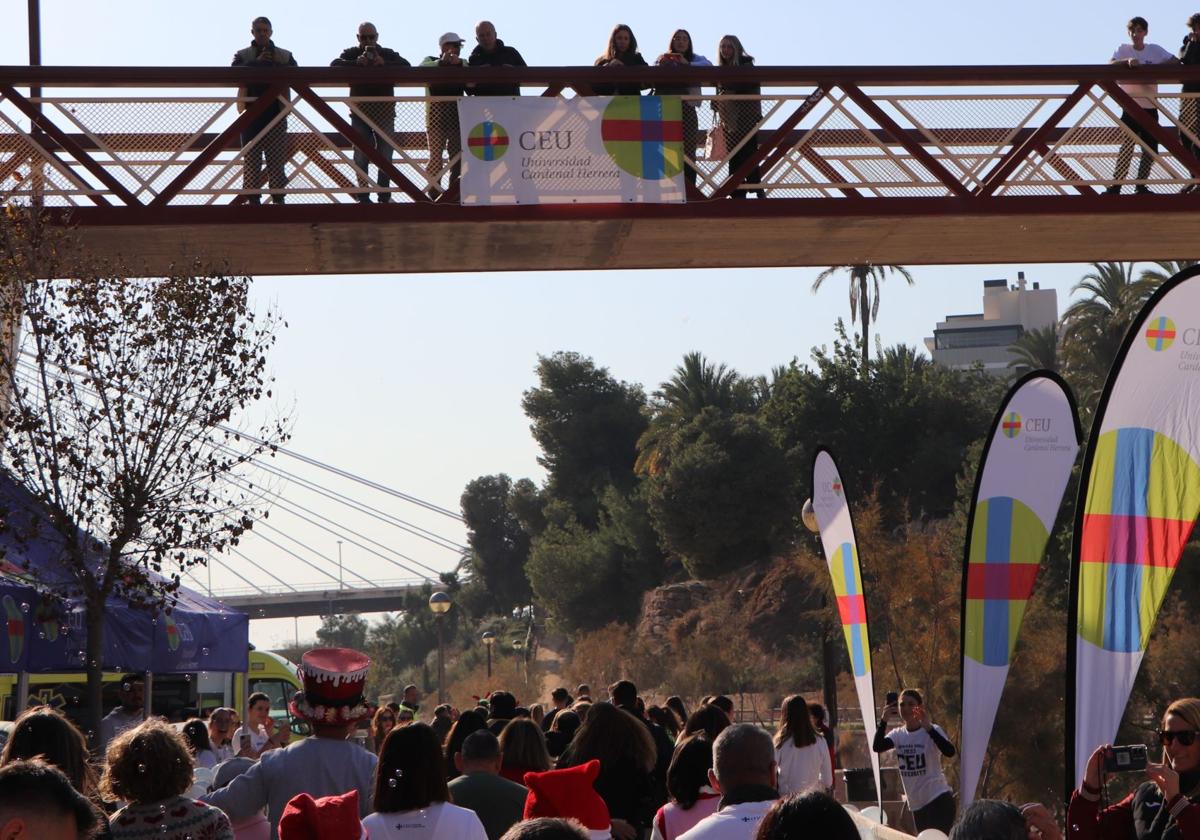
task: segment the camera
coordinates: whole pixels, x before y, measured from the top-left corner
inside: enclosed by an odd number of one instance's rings
[[[364,54],[371,58],[375,57],[376,53],[376,47],[373,45],[368,45],[363,50]]]
[[[1138,771],[1145,770],[1147,766],[1147,749],[1145,745],[1126,745],[1122,746],[1114,746],[1105,758],[1105,772],[1112,773]]]

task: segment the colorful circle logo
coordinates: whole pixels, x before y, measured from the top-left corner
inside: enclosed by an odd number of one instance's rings
[[[1016,438],[1020,433],[1022,426],[1022,419],[1020,414],[1015,412],[1010,412],[1002,422],[1001,428],[1004,435],[1011,439]]]
[[[834,481],[831,486],[832,491],[840,498],[842,495],[842,484],[838,481]]]
[[[1145,340],[1152,351],[1159,352],[1168,349],[1173,343],[1176,337],[1176,325],[1169,317],[1162,316],[1151,321],[1145,333]]]
[[[682,105],[679,97],[663,97],[615,96],[605,110],[601,125],[601,134],[605,150],[621,170],[640,179],[655,181],[673,178],[684,171]]]
[[[503,157],[509,147],[509,137],[505,129],[496,122],[486,121],[475,125],[468,134],[468,146],[471,153],[478,159],[489,162],[496,161]]]

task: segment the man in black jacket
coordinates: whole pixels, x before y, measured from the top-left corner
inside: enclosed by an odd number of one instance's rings
[[[285,199],[283,191],[286,186],[285,164],[288,152],[286,116],[278,119],[283,107],[279,102],[273,102],[240,133],[244,159],[243,188],[248,194],[248,203],[257,204],[262,200],[257,191],[261,188],[264,157],[272,203],[283,204]],[[291,52],[275,45],[272,39],[273,29],[270,20],[264,16],[253,19],[251,32],[253,39],[249,46],[236,51],[231,66],[258,67],[297,66],[297,61]],[[270,88],[269,84],[246,84],[239,91],[239,111],[244,109],[242,100],[259,98]]]
[[[477,43],[469,58],[469,66],[510,66],[523,67],[528,65],[516,49],[506,45],[498,38],[494,25],[488,21],[480,21],[475,28]],[[516,84],[480,84],[474,86],[469,92],[477,96],[520,96],[520,86]]]
[[[395,118],[395,101],[356,101],[351,104],[351,126],[365,137],[384,158],[390,161],[392,156],[392,145],[390,135],[394,130]],[[347,67],[410,66],[409,62],[393,50],[380,46],[377,28],[371,22],[363,22],[357,29],[358,46],[348,48],[330,63],[332,67]],[[394,86],[389,82],[352,84],[349,91],[352,98],[390,98],[394,96]],[[358,184],[363,190],[354,196],[362,203],[370,203],[369,193],[365,191],[368,180],[368,158],[365,151],[356,148],[354,155]],[[378,194],[379,203],[389,203],[391,196],[386,190],[390,182],[389,176],[381,169],[378,174],[378,184],[384,191]]]

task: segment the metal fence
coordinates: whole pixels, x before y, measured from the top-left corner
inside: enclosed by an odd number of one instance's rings
[[[832,68],[749,68],[625,69],[516,68],[458,71],[450,81],[467,87],[477,79],[516,81],[530,94],[571,96],[591,94],[600,82],[633,82],[651,92],[667,83],[697,87],[701,93],[684,97],[684,133],[689,201],[710,201],[747,193],[770,199],[1087,195],[1122,186],[1128,191],[1180,192],[1200,182],[1200,110],[1194,93],[1179,93],[1179,82],[1200,83],[1199,68],[1120,68],[1102,67]],[[427,86],[448,83],[446,69],[374,69],[0,68],[0,200],[37,200],[51,207],[222,205],[274,201],[329,204],[374,201],[456,203],[460,155],[456,96],[428,96]],[[1150,114],[1120,86],[1132,79],[1161,83]],[[393,96],[350,97],[348,85],[391,85]],[[707,143],[718,122],[724,134],[724,150]]]

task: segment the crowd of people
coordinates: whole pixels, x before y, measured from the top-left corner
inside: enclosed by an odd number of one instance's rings
[[[269,699],[252,694],[244,723],[227,707],[178,727],[156,718],[110,722],[102,760],[94,761],[83,734],[63,715],[50,707],[31,708],[19,716],[0,756],[0,838],[6,840],[76,840],[82,838],[193,840],[577,840],[584,837],[623,840],[856,840],[860,834],[851,810],[836,799],[834,740],[824,707],[797,694],[784,699],[776,732],[739,720],[728,696],[707,696],[690,713],[680,696],[647,706],[633,682],[620,680],[595,697],[588,685],[553,690],[549,704],[524,706],[508,691],[495,691],[461,712],[445,704],[422,716],[416,686],[408,686],[401,702],[371,707],[364,696],[370,663],[364,654],[339,647],[307,651],[298,668],[304,684],[290,705],[290,714],[312,727],[312,736],[292,743],[269,731]],[[1147,766],[1147,780],[1126,798],[1110,806],[1104,799],[1112,745],[1096,749],[1066,812],[1071,838],[1090,840],[1200,840],[1200,699],[1188,698],[1167,707],[1159,734],[1165,761]],[[877,752],[895,751],[908,806],[918,831],[937,831],[955,840],[1061,840],[1062,834],[1049,808],[978,800],[956,819],[956,802],[940,763],[956,753],[945,732],[932,722],[921,692],[908,688],[887,701],[871,746]],[[136,700],[137,682],[129,675],[122,684],[123,702]],[[370,737],[362,743],[352,736],[368,720]],[[119,716],[132,719],[131,707],[122,704]]]
[[[474,29],[476,45],[466,58],[461,54],[466,40],[453,31],[442,34],[437,41],[438,52],[419,61],[419,67],[447,68],[446,81],[430,85],[426,115],[428,196],[435,200],[442,194],[441,177],[450,161],[449,190],[459,181],[461,144],[456,99],[463,96],[520,96],[520,85],[511,83],[468,84],[454,79],[452,70],[470,67],[526,67],[520,51],[498,38],[494,24],[481,20]],[[350,126],[365,142],[354,151],[359,202],[370,203],[368,168],[373,161],[378,166],[379,203],[391,201],[389,170],[393,146],[389,136],[395,125],[395,102],[385,100],[395,94],[392,83],[372,81],[350,84],[350,96],[364,99],[351,109]],[[260,203],[264,180],[273,203],[285,202],[287,143],[287,120],[279,100],[261,104],[241,129],[244,152],[243,187],[250,203]],[[757,151],[756,132],[762,116],[760,102],[754,97],[715,101],[716,125],[712,133],[718,159],[727,157],[731,176]],[[644,92],[683,96],[683,141],[688,159],[683,174],[691,185],[697,180],[693,161],[699,137],[699,86],[683,85],[665,75],[661,85],[631,83],[595,86],[595,95],[639,95]],[[413,65],[396,51],[382,45],[377,27],[368,21],[358,27],[356,44],[341,51],[330,65],[337,67],[408,67]],[[267,17],[256,17],[251,25],[252,43],[234,53],[233,66],[261,68],[298,65],[295,54],[273,42],[273,25]],[[614,28],[605,51],[595,60],[595,67],[649,66],[630,27],[621,23]],[[669,69],[685,66],[713,66],[713,62],[695,51],[690,33],[684,28],[673,32],[653,65]],[[735,35],[723,35],[717,46],[718,66],[750,66],[755,61]],[[717,94],[756,95],[761,91],[758,83],[718,84]],[[240,107],[270,90],[270,84],[247,84],[239,93]],[[755,166],[744,179],[747,184],[756,184],[761,178]],[[733,197],[744,198],[748,192],[763,197],[761,188],[735,192]]]
[[[453,189],[459,178],[461,145],[456,98],[464,96],[520,96],[518,83],[466,84],[447,73],[446,81],[430,85],[426,116],[428,156],[426,171],[429,198],[438,199],[443,191],[441,177],[450,161],[448,189]],[[391,133],[395,123],[394,86],[389,82],[351,83],[350,96],[365,99],[350,110],[350,126],[366,143],[355,143],[356,201],[369,204],[368,165],[377,163],[378,202],[390,202]],[[287,120],[279,100],[261,105],[240,132],[244,153],[244,187],[249,203],[259,203],[264,179],[273,203],[285,202],[287,143]],[[762,114],[758,83],[718,84],[714,123],[707,136],[706,156],[727,161],[730,177],[755,155]],[[1151,127],[1159,122],[1159,107],[1156,83],[1122,83],[1121,88],[1130,100],[1122,104],[1121,121],[1125,128],[1108,194],[1120,194],[1137,145],[1141,150],[1134,192],[1149,193],[1147,181],[1160,144]],[[498,38],[494,24],[481,20],[474,29],[476,44],[467,57],[461,54],[466,41],[453,31],[439,36],[436,53],[421,60],[418,66],[448,69],[527,66],[520,51]],[[637,37],[627,24],[615,25],[604,50],[594,61],[595,67],[655,67],[713,66],[712,60],[697,52],[687,29],[676,29],[667,40],[666,49],[650,62],[639,50]],[[1133,66],[1200,63],[1200,13],[1187,18],[1188,33],[1176,55],[1146,39],[1150,26],[1144,17],[1132,17],[1127,26],[1130,41],[1117,46],[1109,63]],[[683,177],[694,186],[697,176],[694,159],[699,139],[699,86],[679,84],[666,75],[656,84],[629,82],[593,85],[595,95],[674,95],[682,97],[683,142],[686,158]],[[340,67],[412,66],[397,52],[380,44],[378,28],[366,21],[358,27],[356,44],[343,50],[330,64]],[[232,65],[248,67],[298,66],[294,53],[274,44],[271,20],[260,16],[252,22],[250,45],[235,52]],[[1194,154],[1200,154],[1200,104],[1187,94],[1200,94],[1199,82],[1186,82],[1180,104],[1180,131],[1179,142]],[[717,65],[730,67],[754,65],[754,59],[736,35],[723,35],[716,48]],[[742,189],[734,190],[730,197],[765,196],[757,165],[745,172]],[[241,92],[242,103],[271,89],[266,83],[246,85]],[[1182,191],[1191,192],[1197,185],[1188,183]]]

